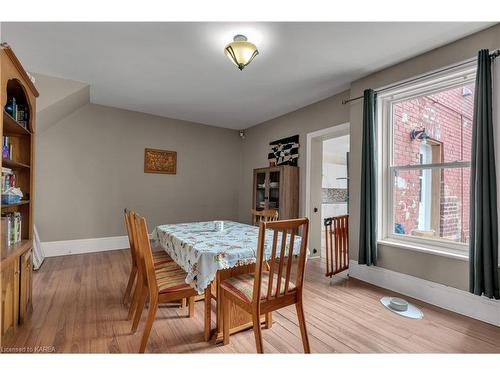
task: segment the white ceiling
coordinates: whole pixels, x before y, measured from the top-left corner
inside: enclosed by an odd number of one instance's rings
[[[2,40],[10,43],[27,69],[34,72],[87,82],[91,85],[91,99],[94,103],[235,129],[243,129],[325,98],[349,88],[349,83],[368,74],[490,26],[490,23],[227,23],[1,23]],[[257,45],[260,53],[242,73],[223,55],[223,48],[237,32],[244,34]]]

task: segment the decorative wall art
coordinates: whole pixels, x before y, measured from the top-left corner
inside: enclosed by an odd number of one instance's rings
[[[270,150],[268,156],[270,166],[279,165],[288,165],[297,166],[298,163],[299,135],[293,136],[274,141],[269,144]]]
[[[153,149],[146,148],[144,156],[144,173],[176,174],[176,169],[177,155],[176,151],[169,151],[165,150]]]

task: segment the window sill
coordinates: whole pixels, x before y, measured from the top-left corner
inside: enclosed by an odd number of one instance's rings
[[[460,252],[445,248],[437,246],[432,247],[420,244],[410,243],[406,241],[399,241],[391,238],[387,238],[380,241],[379,239],[377,243],[381,245],[393,247],[406,250],[415,251],[423,253],[455,259],[464,261],[468,261],[468,255]]]

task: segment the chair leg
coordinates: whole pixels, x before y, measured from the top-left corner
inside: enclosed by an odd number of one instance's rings
[[[137,267],[136,266],[132,266],[132,267],[126,289],[124,294],[122,304],[126,305],[129,300],[131,296],[132,290],[133,285],[136,278],[137,271]]]
[[[221,294],[222,299],[221,302],[222,303],[223,327],[223,345],[228,345],[230,340],[230,301],[225,294],[224,290]]]
[[[255,310],[252,314],[253,325],[254,335],[255,335],[256,347],[257,353],[262,354],[263,352],[263,344],[261,332],[260,315],[260,311],[255,312]]]
[[[135,285],[131,303],[130,304],[127,319],[128,320],[132,319],[134,313],[137,307],[138,301],[139,301],[142,289],[142,283],[139,279],[139,276],[136,281]]]
[[[272,326],[273,321],[272,320],[272,312],[270,312],[265,314],[265,327],[266,329],[270,329]]]
[[[209,284],[208,286],[205,290],[204,299],[204,337],[207,342],[210,340],[211,326],[211,287]]]
[[[158,306],[158,303],[156,299],[150,301],[149,306],[147,318],[142,337],[139,351],[140,353],[144,353],[149,337],[156,314]]]
[[[305,318],[302,301],[300,300],[296,303],[296,307],[299,324],[302,340],[305,354],[306,353],[310,353],[310,348],[306,326]]]
[[[193,296],[188,298],[188,314],[189,318],[192,318],[194,316],[195,302],[195,297]]]
[[[147,287],[143,287],[139,298],[135,313],[131,332],[134,333],[137,331],[137,328],[139,324],[145,304],[148,292],[148,291]],[[151,307],[151,303],[150,301],[150,305]]]

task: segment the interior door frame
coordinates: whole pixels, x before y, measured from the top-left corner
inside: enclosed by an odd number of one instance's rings
[[[311,182],[312,152],[311,148],[313,139],[319,138],[323,140],[340,137],[346,135],[350,135],[350,123],[346,122],[341,124],[335,125],[328,128],[321,129],[313,132],[307,133],[306,138],[306,176],[305,217],[311,218],[312,213],[311,210]],[[321,257],[321,251],[319,251],[320,259]],[[308,243],[308,248],[310,248],[310,243]]]

